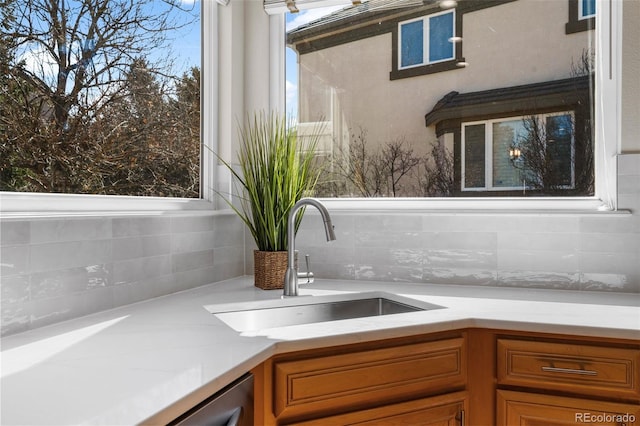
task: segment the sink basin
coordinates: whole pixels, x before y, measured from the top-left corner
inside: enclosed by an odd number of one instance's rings
[[[254,303],[255,307],[223,312],[216,311],[215,306],[205,307],[233,329],[240,332],[295,325],[326,322],[358,318],[399,314],[443,308],[443,307],[391,294],[377,292],[375,293],[365,293],[341,295],[307,297],[303,296],[296,297],[297,300],[288,299]]]

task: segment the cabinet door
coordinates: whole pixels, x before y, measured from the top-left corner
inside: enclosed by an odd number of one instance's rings
[[[502,426],[518,425],[523,426],[563,426],[581,424],[596,424],[600,426],[627,426],[636,425],[640,418],[640,406],[629,404],[624,404],[574,398],[498,390],[497,395],[497,425]]]
[[[310,358],[274,361],[273,373],[274,381],[274,414],[281,419],[335,414],[356,408],[362,408],[407,400],[422,396],[459,390],[465,386],[466,372],[465,338],[453,338],[442,340]]]
[[[464,420],[465,413],[468,408],[468,404],[466,392],[457,392],[440,396],[420,399],[406,402],[333,416],[294,424],[302,426],[364,425],[369,426],[413,425],[432,426],[462,426],[466,424]]]

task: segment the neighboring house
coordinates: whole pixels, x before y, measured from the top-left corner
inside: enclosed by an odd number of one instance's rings
[[[371,142],[380,144],[400,138],[410,142],[416,154],[429,155],[433,143],[454,156],[453,196],[543,194],[591,195],[593,188],[592,108],[593,78],[585,65],[590,62],[594,33],[595,0],[512,0],[508,1],[462,0],[456,1],[371,0],[346,8],[287,33],[287,45],[298,52],[299,90],[298,120],[304,133],[304,123],[314,123],[324,116],[330,135],[322,146],[324,153],[345,152],[358,128],[363,128]]]

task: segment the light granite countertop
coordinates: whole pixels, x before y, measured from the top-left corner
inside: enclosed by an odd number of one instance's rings
[[[301,288],[301,294],[314,296],[353,292],[384,291],[443,306],[447,309],[258,330],[250,333],[239,333],[226,325],[203,307],[218,304],[222,309],[230,303],[247,303],[280,298],[281,291],[264,291],[254,287],[252,277],[241,277],[7,337],[2,339],[0,424],[5,425],[67,425],[76,424],[125,425],[166,422],[275,354],[289,351],[473,327],[488,327],[502,329],[630,339],[640,339],[640,295],[546,290],[353,281],[321,280]]]

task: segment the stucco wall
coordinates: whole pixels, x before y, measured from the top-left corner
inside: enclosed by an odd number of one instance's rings
[[[300,55],[300,120],[316,121],[319,114],[330,117],[329,111],[322,111],[323,101],[318,102],[317,94],[324,88],[327,95],[332,88],[337,95],[339,106],[348,126],[353,129],[366,128],[371,142],[385,142],[404,136],[410,141],[423,145],[435,140],[433,129],[426,129],[423,118],[441,97],[453,90],[463,93],[566,78],[571,76],[572,63],[578,62],[592,32],[565,34],[565,25],[568,19],[568,1],[519,1],[464,14],[463,21],[463,55],[469,66],[449,71],[391,81],[389,76],[392,66],[392,36],[388,33]],[[304,93],[314,93],[312,97],[305,97]]]

